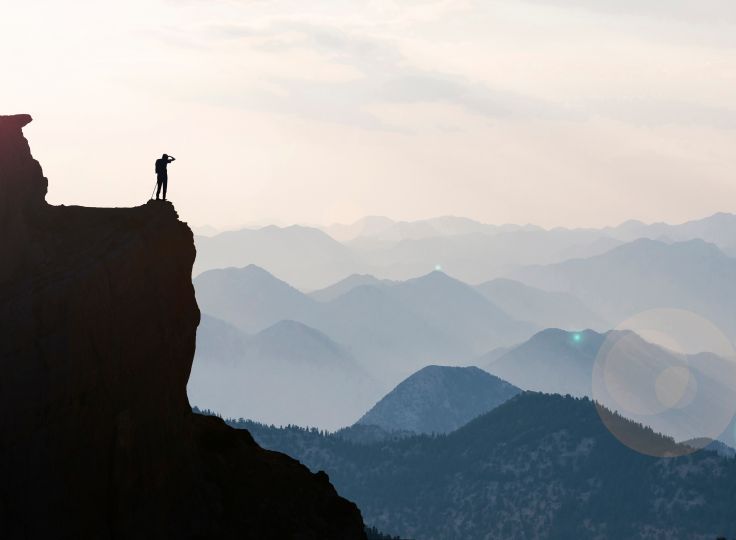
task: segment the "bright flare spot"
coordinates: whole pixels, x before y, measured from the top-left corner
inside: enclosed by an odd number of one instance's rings
[[[580,333],[577,333],[573,334],[572,338],[574,342],[578,343],[582,341],[582,336]]]
[[[442,266],[440,264],[436,264],[438,265],[435,265],[435,271],[442,271]]]

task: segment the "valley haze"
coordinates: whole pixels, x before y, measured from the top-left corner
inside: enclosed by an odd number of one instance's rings
[[[296,424],[334,430],[354,424],[367,410],[404,379],[428,365],[477,366],[524,388],[592,397],[593,369],[602,338],[630,317],[662,307],[692,312],[712,323],[722,335],[727,357],[736,334],[736,320],[729,306],[736,302],[735,215],[723,213],[680,224],[629,222],[601,229],[546,229],[532,225],[490,225],[463,218],[445,217],[415,222],[397,222],[387,218],[369,217],[350,225],[315,228],[298,226],[245,229],[195,237],[198,251],[194,282],[200,307],[206,315],[199,333],[199,348],[188,390],[193,403],[231,417],[244,417],[279,425]],[[555,361],[548,329],[559,329],[562,342],[572,343],[573,335],[584,338],[581,347],[598,343],[577,370],[566,375],[566,364]],[[542,343],[537,355],[540,368],[521,368],[513,358],[535,341]],[[693,353],[725,353],[722,346],[693,333]],[[507,371],[515,366],[526,380]],[[536,375],[545,381],[541,386],[530,381]]]

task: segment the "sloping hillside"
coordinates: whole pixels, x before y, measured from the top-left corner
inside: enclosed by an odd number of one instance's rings
[[[559,396],[527,393],[518,396],[449,435],[436,437],[420,436],[368,446],[352,444],[334,436],[298,428],[278,429],[242,422],[262,445],[292,454],[314,470],[325,470],[341,492],[358,503],[367,522],[388,533],[429,540],[490,540],[598,538],[604,540],[679,538],[711,540],[720,535],[736,536],[736,525],[730,517],[736,500],[736,461],[705,451],[677,458],[655,458],[642,455],[624,446],[606,430],[592,401]],[[620,418],[627,430],[663,450],[678,451],[674,442]]]
[[[389,432],[446,433],[453,431],[476,417],[489,411],[521,392],[516,387],[475,367],[428,366],[411,375],[385,396],[359,420],[357,424],[377,426]]]

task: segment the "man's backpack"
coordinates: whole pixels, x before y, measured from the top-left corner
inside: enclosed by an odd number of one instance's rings
[[[165,167],[164,163],[162,159],[157,159],[155,163],[155,173],[158,174],[165,172]]]

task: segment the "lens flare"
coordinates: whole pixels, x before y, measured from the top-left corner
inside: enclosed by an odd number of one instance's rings
[[[701,316],[685,310],[657,309],[641,313],[625,321],[608,334],[596,357],[593,369],[592,394],[604,424],[622,443],[643,454],[666,457],[688,454],[703,448],[725,433],[736,413],[736,352],[728,339],[717,327]],[[622,419],[632,420],[641,426],[633,426]]]

